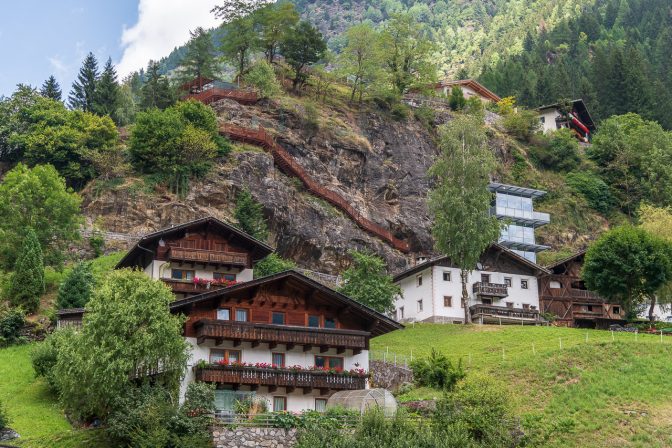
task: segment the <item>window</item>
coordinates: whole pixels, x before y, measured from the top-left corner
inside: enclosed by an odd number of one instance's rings
[[[450,296],[445,296],[443,297],[444,303],[444,307],[452,307],[452,297]]]
[[[235,281],[236,279],[236,275],[234,274],[223,273],[217,272],[213,272],[213,279],[224,279],[230,281]]]
[[[238,350],[228,350],[210,349],[210,363],[216,363],[220,361],[224,361],[229,364],[232,363],[240,362],[241,358],[241,352]]]
[[[443,281],[451,282],[451,272],[447,271],[444,271],[443,274]]]
[[[279,412],[286,411],[287,409],[287,398],[285,397],[273,397],[273,412]]]
[[[585,308],[587,312],[591,312],[593,311],[593,307],[591,305],[587,305]]]
[[[320,412],[324,412],[326,411],[327,399],[321,398],[316,398],[315,401],[315,411]]]
[[[512,278],[510,277],[506,277],[504,278],[505,282],[505,285],[508,287],[512,287]]]
[[[492,299],[490,298],[482,298],[482,304],[489,305],[493,304],[492,303]]]
[[[528,280],[521,280],[521,289],[528,289]]]
[[[344,362],[344,357],[338,357],[315,355],[315,366],[318,367],[333,369],[339,370],[343,370]]]
[[[176,269],[172,269],[171,272],[171,278],[177,280],[189,281],[193,280],[195,271],[191,270]]]
[[[272,365],[274,365],[278,367],[285,367],[285,354],[283,353],[272,353]]]
[[[490,274],[481,274],[481,282],[484,283],[490,283]]]
[[[231,312],[229,308],[219,308],[217,311],[217,319],[220,320],[230,320],[231,318]]]
[[[423,310],[423,300],[421,299],[417,301],[417,310],[418,312],[422,312]]]
[[[319,327],[320,325],[320,316],[316,315],[309,315],[308,318],[308,326],[311,327]]]
[[[545,118],[546,117],[542,116],[540,118],[539,116],[540,123],[543,125],[545,122]]]
[[[240,322],[244,322],[248,321],[248,310],[246,309],[236,309],[235,315],[236,319],[235,320]]]
[[[335,328],[337,327],[336,323],[336,319],[334,318],[329,317],[325,317],[324,322],[324,327],[327,328]]]
[[[620,307],[618,306],[613,306],[612,312],[615,314],[620,314]]]
[[[512,302],[506,302],[506,307],[508,308],[512,308],[514,307],[514,303]]]
[[[526,303],[523,303],[522,306],[523,309],[526,310],[530,310],[530,305]]]
[[[403,306],[398,309],[398,320],[404,319],[404,308]]]
[[[418,275],[416,278],[416,286],[418,287],[422,286],[423,283],[423,279],[422,275]]]
[[[285,323],[285,313],[281,312],[273,312],[272,315],[272,323],[275,324],[284,325]]]
[[[561,289],[561,283],[558,281],[550,281],[549,286],[552,289]]]

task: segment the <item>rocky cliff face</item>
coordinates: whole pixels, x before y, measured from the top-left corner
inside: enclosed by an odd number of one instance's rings
[[[181,200],[167,193],[147,192],[133,183],[100,192],[91,187],[85,191],[85,212],[91,220],[101,217],[107,230],[128,233],[144,233],[209,214],[232,221],[236,194],[246,187],[263,206],[271,231],[271,242],[282,256],[296,260],[302,266],[327,272],[340,272],[349,262],[348,249],[369,249],[384,257],[392,271],[404,268],[416,254],[431,251],[430,221],[425,200],[429,185],[425,174],[438,152],[430,133],[414,120],[398,122],[378,112],[325,111],[304,107],[302,102],[284,99],[278,103],[262,103],[252,107],[225,100],[216,105],[220,120],[250,127],[262,126],[275,134],[276,138],[314,178],[326,187],[338,192],[365,216],[389,229],[397,236],[410,244],[412,254],[403,254],[361,229],[338,209],[304,191],[300,182],[281,173],[274,165],[270,155],[257,148],[241,145],[224,161],[219,162],[206,178],[192,181],[187,197]]]

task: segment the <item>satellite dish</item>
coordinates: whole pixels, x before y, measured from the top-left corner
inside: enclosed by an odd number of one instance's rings
[[[478,270],[482,270],[483,269],[483,265],[479,262],[477,262],[476,266]]]

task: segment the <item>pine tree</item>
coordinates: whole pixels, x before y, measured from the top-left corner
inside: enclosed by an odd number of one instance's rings
[[[96,85],[99,78],[98,66],[97,61],[93,53],[89,53],[85,59],[78,75],[77,79],[73,84],[69,97],[69,104],[71,108],[90,112],[94,111]]]
[[[210,34],[200,27],[195,30],[190,32],[191,39],[187,45],[187,52],[180,64],[183,72],[183,76],[185,80],[192,80],[199,77],[211,78],[215,78],[218,71],[218,67],[216,61],[216,52]]]
[[[463,109],[466,103],[466,100],[463,93],[462,89],[458,85],[454,85],[451,89],[451,92],[448,99],[450,107],[453,111],[458,111]]]
[[[112,63],[111,58],[108,58],[101,75],[95,86],[94,105],[93,105],[95,113],[102,116],[106,115],[111,116],[114,120],[119,102],[119,85],[117,81],[117,76],[116,71]]]
[[[59,84],[52,74],[43,84],[40,91],[40,94],[45,97],[58,101],[62,101],[62,92]]]
[[[94,281],[90,263],[82,262],[76,265],[60,286],[57,299],[57,305],[59,309],[68,308],[79,308],[84,307],[91,297]]]
[[[35,231],[30,227],[26,233],[19,256],[14,268],[14,273],[11,280],[9,291],[10,302],[15,306],[21,306],[28,312],[33,312],[37,311],[41,294],[45,291],[43,253]]]
[[[263,213],[263,208],[261,204],[254,199],[248,190],[243,190],[238,195],[236,199],[236,206],[234,215],[238,222],[241,229],[250,235],[264,242],[268,236],[268,228]]]
[[[141,89],[141,108],[145,110],[152,108],[157,108],[162,110],[172,105],[175,101],[175,97],[168,81],[167,78],[159,73],[159,66],[157,62],[150,60],[147,70],[147,79]]]

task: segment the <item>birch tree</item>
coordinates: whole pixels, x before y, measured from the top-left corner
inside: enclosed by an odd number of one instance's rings
[[[434,219],[434,224],[432,230],[437,250],[449,257],[461,271],[462,295],[461,300],[465,315],[465,323],[471,323],[471,318],[468,304],[469,298],[467,284],[469,272],[473,270],[481,255],[489,245],[496,241],[499,236],[501,225],[497,218],[488,214],[493,194],[488,191],[489,176],[496,166],[495,159],[487,144],[487,138],[482,119],[476,116],[458,115],[448,124],[440,130],[440,144],[441,154],[428,172],[435,185],[429,196],[429,207]]]

